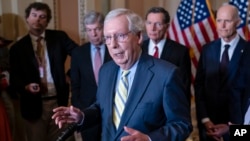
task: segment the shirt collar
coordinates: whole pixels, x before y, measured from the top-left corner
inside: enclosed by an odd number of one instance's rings
[[[235,47],[238,42],[240,39],[239,35],[237,34],[235,38],[229,42],[225,42],[222,38],[221,41],[222,44],[221,44],[223,48],[226,44],[228,44],[231,46],[229,47]]]

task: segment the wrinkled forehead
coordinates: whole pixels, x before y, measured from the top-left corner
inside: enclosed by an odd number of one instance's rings
[[[107,20],[105,20],[104,25],[104,34],[108,34],[120,32],[124,32],[129,31],[129,23],[126,17],[124,16],[116,16],[118,17],[114,17]]]

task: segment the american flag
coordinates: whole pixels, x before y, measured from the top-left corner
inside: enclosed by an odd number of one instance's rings
[[[218,36],[216,30],[214,16],[211,10],[208,0],[181,0],[181,1],[178,7],[176,16],[174,18],[171,22],[168,32],[168,36],[169,38],[178,42],[184,45],[190,49],[190,55],[192,62],[192,81],[194,81],[195,73],[196,75],[196,70],[202,47],[204,44],[209,42],[218,38]],[[191,91],[193,92],[193,87],[192,85]]]
[[[249,4],[248,0],[230,0],[229,3],[236,6],[238,8],[240,17],[241,18],[241,22],[239,26],[237,27],[237,31],[244,39],[249,41],[250,39],[249,31],[250,27],[249,17],[248,8]]]

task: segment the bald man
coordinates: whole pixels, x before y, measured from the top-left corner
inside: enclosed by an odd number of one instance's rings
[[[242,53],[246,45],[246,41],[243,40],[237,33],[236,29],[240,22],[241,21],[236,7],[232,5],[222,5],[218,10],[216,18],[217,31],[220,38],[207,44],[203,46],[197,70],[195,84],[195,94],[196,98],[195,100],[196,104],[198,124],[200,136],[201,141],[205,140],[208,141],[220,140],[223,138],[224,141],[229,141],[229,134],[224,132],[228,130],[227,124],[230,121],[229,116],[229,88],[231,87],[231,83],[236,73]]]

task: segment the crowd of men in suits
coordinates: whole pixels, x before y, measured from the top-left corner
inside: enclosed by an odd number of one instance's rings
[[[34,2],[29,5],[25,11],[25,16],[29,29],[29,33],[14,44],[10,49],[10,84],[20,96],[20,106],[28,141],[40,141],[49,140],[54,141],[66,127],[70,123],[77,123],[77,130],[81,133],[83,140],[92,141],[129,140],[158,141],[162,140],[183,141],[189,136],[192,130],[190,111],[191,94],[190,90],[191,80],[191,62],[188,48],[166,37],[170,19],[169,13],[163,7],[151,7],[145,15],[145,20],[130,10],[121,8],[110,11],[105,17],[101,13],[94,11],[88,12],[85,16],[83,21],[85,32],[89,41],[80,47],[70,39],[65,32],[46,29],[51,17],[51,11],[46,3]],[[241,23],[237,8],[231,5],[223,5],[218,10],[216,17],[216,27],[220,38],[203,46],[195,79],[195,100],[200,141],[210,141],[219,140],[229,141],[229,124],[250,124],[250,119],[250,91],[248,87],[250,76],[248,64],[250,60],[250,53],[249,44],[237,34],[236,28]],[[72,96],[71,101],[72,105],[68,107],[69,85],[66,80],[64,65],[67,55],[71,55],[70,75]],[[143,39],[144,26],[145,26],[148,39]],[[40,44],[44,48],[40,51]]]

